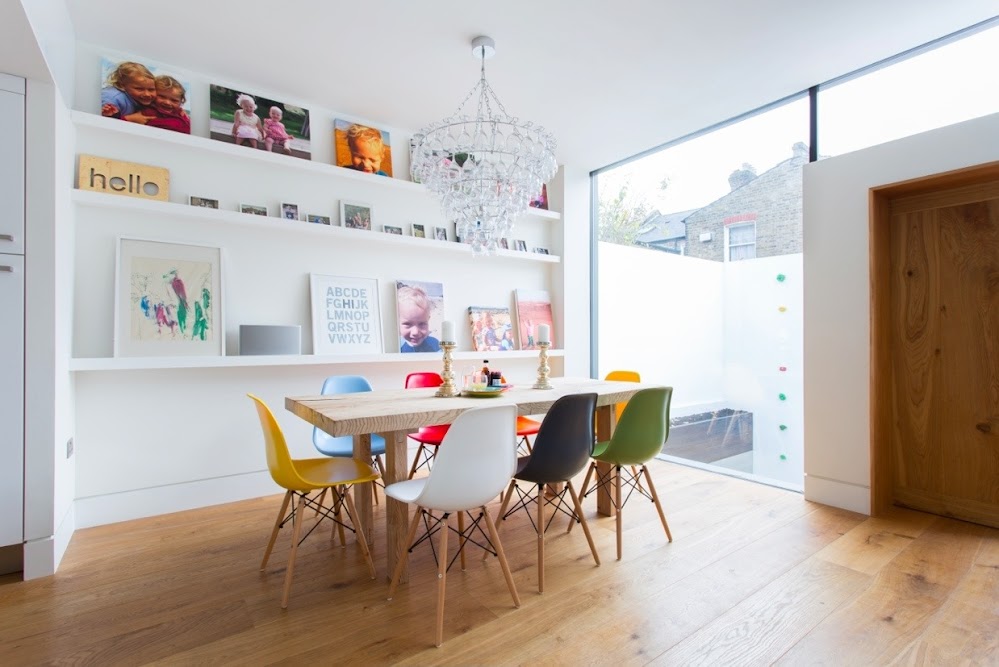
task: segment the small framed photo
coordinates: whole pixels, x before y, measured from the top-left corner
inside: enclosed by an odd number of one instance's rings
[[[418,224],[414,223],[411,225],[412,229],[412,235],[417,238],[425,238],[425,226],[422,224]]]
[[[372,208],[369,204],[340,200],[340,215],[343,227],[356,229],[371,230],[372,226]]]
[[[502,238],[499,240],[499,244],[502,249],[508,250],[509,248],[508,240],[506,238]]]
[[[522,251],[526,252],[527,250],[526,242],[523,240],[515,240],[514,242],[515,246],[515,250]]]
[[[539,247],[535,247],[534,249],[533,247],[533,252],[539,254],[544,254],[548,256],[549,252],[547,248]]]
[[[297,204],[287,203],[281,203],[281,216],[283,219],[294,220],[299,220],[299,208]]]
[[[204,198],[195,196],[190,196],[190,205],[195,206],[215,209],[219,209],[219,202],[215,199]]]
[[[240,204],[240,212],[242,213],[263,216],[267,216],[268,214],[266,206],[261,206],[249,204]]]
[[[436,240],[447,241],[447,231],[446,227],[434,227],[434,237]]]
[[[306,220],[310,223],[327,225],[331,225],[331,218],[327,216],[311,214],[306,214]]]
[[[383,225],[382,229],[384,233],[392,234],[397,235],[402,235],[402,228],[398,226]]]

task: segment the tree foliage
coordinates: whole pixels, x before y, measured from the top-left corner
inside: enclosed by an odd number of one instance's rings
[[[644,223],[655,210],[645,197],[632,192],[628,183],[624,183],[615,191],[614,187],[600,188],[598,203],[598,228],[600,241],[633,246]],[[668,178],[664,178],[659,186],[660,192],[665,191],[668,185]]]

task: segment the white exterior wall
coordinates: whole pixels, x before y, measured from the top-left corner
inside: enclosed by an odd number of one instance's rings
[[[807,165],[804,169],[804,350],[805,494],[808,499],[864,513],[870,513],[870,343],[869,192],[871,188],[999,160],[999,114],[994,114]]]

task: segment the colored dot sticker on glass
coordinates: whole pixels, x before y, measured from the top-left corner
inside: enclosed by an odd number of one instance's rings
[[[787,311],[787,307],[782,305],[778,307],[778,311],[782,313]]]
[[[778,428],[782,431],[786,431],[788,427],[788,426],[784,424],[780,424]]]
[[[779,458],[781,459],[779,460],[785,461],[787,460],[787,456],[785,454],[781,454]]]
[[[782,365],[783,366],[779,366],[778,370],[781,372],[785,372],[787,371],[787,367]]]
[[[777,274],[776,279],[779,282],[783,282],[787,279],[786,278],[785,274],[781,273]]]
[[[778,400],[784,401],[788,398],[787,397],[784,393],[779,393],[778,398],[780,399]]]

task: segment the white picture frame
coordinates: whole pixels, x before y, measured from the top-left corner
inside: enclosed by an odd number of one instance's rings
[[[219,247],[198,245],[137,238],[118,237],[116,249],[114,329],[113,351],[114,357],[225,356],[225,344],[223,250]]]
[[[373,209],[371,205],[363,202],[358,202],[342,200],[339,203],[341,225],[346,228],[369,230],[373,230]]]
[[[373,279],[327,275],[312,273],[310,277],[311,309],[314,355],[371,354],[383,353],[382,329],[380,315],[378,280]]]

